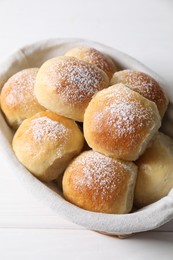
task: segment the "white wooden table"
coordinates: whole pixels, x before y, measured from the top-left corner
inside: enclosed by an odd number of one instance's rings
[[[173,0],[90,0],[84,1],[76,0],[24,0],[0,0],[0,62],[16,49],[26,44],[42,39],[56,37],[78,37],[98,41],[123,51],[135,57],[166,79],[169,84],[173,86]],[[47,259],[51,260],[56,259],[131,259],[160,259],[173,260],[173,221],[154,231],[135,235],[128,239],[122,240],[90,231],[56,215],[49,209],[44,207],[31,193],[23,188],[14,174],[8,172],[7,163],[0,159],[0,260],[28,260],[33,259],[42,260]]]

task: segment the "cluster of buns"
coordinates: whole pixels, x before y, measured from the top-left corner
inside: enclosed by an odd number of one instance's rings
[[[158,131],[161,125],[161,121],[168,106],[168,98],[159,84],[148,75],[142,72],[130,70],[122,70],[118,71],[114,61],[104,53],[89,47],[78,47],[69,51],[63,56],[55,57],[47,61],[39,68],[29,68],[15,74],[6,82],[1,91],[1,107],[9,125],[16,130],[12,143],[13,149],[19,161],[34,175],[42,181],[61,181],[64,197],[70,202],[84,209],[97,212],[121,214],[130,212],[133,206],[142,207],[158,200],[167,194],[173,186],[173,140],[169,137]]]

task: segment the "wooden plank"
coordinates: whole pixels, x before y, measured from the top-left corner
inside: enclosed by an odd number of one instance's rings
[[[97,259],[101,260],[110,259],[134,260],[145,259],[153,259],[157,257],[158,260],[161,259],[172,260],[173,250],[172,244],[173,240],[173,233],[165,232],[159,234],[156,232],[151,232],[138,234],[126,239],[120,239],[113,237],[100,234],[95,232],[85,230],[45,230],[36,229],[32,230],[18,229],[6,229],[4,230],[0,229],[0,259],[7,260],[15,259],[22,260],[39,259],[43,260],[52,259],[50,260],[59,259],[77,259],[88,260]]]

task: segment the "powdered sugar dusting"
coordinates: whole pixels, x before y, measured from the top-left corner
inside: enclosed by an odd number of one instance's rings
[[[125,176],[121,172],[125,170],[128,172],[132,172],[130,168],[127,164],[117,160],[107,157],[96,152],[91,151],[86,153],[85,153],[80,156],[80,162],[82,166],[83,176],[78,179],[75,179],[75,188],[81,190],[85,187],[93,192],[93,199],[97,199],[97,196],[101,196],[101,199],[108,200],[112,197],[116,190],[116,194],[117,194],[119,187],[118,187],[120,183],[124,181]]]
[[[99,51],[93,48],[82,47],[80,48],[81,47],[77,48],[77,53],[76,57],[78,58],[78,55],[80,59],[82,56],[82,60],[86,61],[97,66],[97,67],[101,69],[110,77],[112,76],[112,75],[116,70],[116,68],[113,62],[110,58]]]
[[[57,92],[64,101],[73,104],[80,104],[84,102],[99,90],[105,88],[108,84],[103,76],[102,72],[92,65],[72,57],[63,57],[63,59],[58,59],[52,67],[50,71],[50,84],[53,84],[53,87],[55,87]]]
[[[19,72],[12,76],[7,82],[4,86],[4,87],[9,89],[8,94],[6,97],[6,103],[12,106],[18,104],[28,103],[35,99],[35,97],[33,95],[33,91],[36,75],[38,71],[37,67],[32,69],[27,69]]]
[[[135,143],[137,139],[138,135],[142,133],[144,128],[150,126],[153,120],[154,113],[151,106],[144,106],[139,100],[134,98],[134,93],[125,86],[122,91],[122,86],[117,86],[114,90],[106,94],[105,95],[107,99],[107,103],[104,109],[96,114],[94,120],[97,128],[98,124],[97,132],[102,131],[100,128],[100,123],[102,120],[104,124],[106,124],[108,131],[110,131],[113,138],[134,137],[129,139],[129,144]],[[123,95],[121,94],[123,90]]]
[[[143,96],[154,102],[159,105],[160,104],[162,104],[165,100],[166,98],[164,93],[159,85],[153,78],[146,74],[142,72],[130,70],[122,70],[124,71],[117,72],[115,75],[115,80],[118,82],[116,83],[121,82],[137,92]]]
[[[33,138],[39,143],[46,140],[50,141],[54,141],[63,137],[64,141],[70,131],[70,129],[66,128],[64,125],[45,116],[37,118],[36,118],[32,120],[30,128],[25,132],[28,133],[32,134]]]

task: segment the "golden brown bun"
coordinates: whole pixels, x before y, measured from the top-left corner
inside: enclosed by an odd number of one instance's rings
[[[94,94],[98,91],[108,86],[108,78],[106,74],[95,66],[91,64],[79,60],[73,57],[56,57],[45,62],[41,67],[37,75],[35,87],[35,94],[39,102],[48,109],[54,112],[73,119],[77,121],[83,121],[84,112],[89,102]]]
[[[10,126],[11,126],[15,129],[21,124],[23,120],[32,116],[38,112],[39,112],[46,109],[40,105],[37,101],[33,93],[35,81],[38,70],[38,68],[28,68],[30,69],[25,69],[13,75],[5,84],[2,89],[1,96],[1,107],[5,115]]]
[[[135,205],[138,207],[142,207],[150,204],[158,200],[167,195],[173,186],[173,139],[167,136],[162,133],[157,133],[150,145],[142,156],[138,159],[136,163],[139,168],[138,174],[135,191]]]
[[[118,83],[122,83],[140,94],[144,97],[156,103],[157,107],[162,118],[163,117],[167,108],[168,104],[168,99],[166,95],[160,85],[150,76],[142,72],[130,70],[124,70],[115,73],[111,81],[111,85],[117,84]]]
[[[94,150],[111,157],[131,161],[135,160],[143,153],[151,139],[157,131],[161,124],[161,121],[159,113],[155,103],[150,101],[122,84],[117,84],[99,92],[94,96],[86,110],[84,118],[84,136],[89,146]]]
[[[104,71],[110,79],[111,79],[115,71],[116,73],[117,69],[114,63],[111,58],[99,51],[93,48],[85,47],[78,47],[68,51],[65,55],[66,56],[71,56],[75,57],[79,59],[95,65],[100,69]]]
[[[130,212],[133,203],[134,189],[136,180],[137,168],[134,163],[122,161],[110,158],[100,154],[91,150],[91,151],[84,152],[74,159],[67,168],[64,174],[63,181],[63,192],[66,199],[72,203],[84,209],[91,211],[109,213],[126,213]]]
[[[49,111],[44,111],[37,114],[31,118],[24,120],[18,129],[14,136],[12,144],[15,153],[19,161],[32,173],[41,180],[46,181],[50,181],[56,179],[64,170],[67,166],[70,160],[75,156],[79,154],[82,149],[84,140],[83,136],[76,123],[73,121]]]

